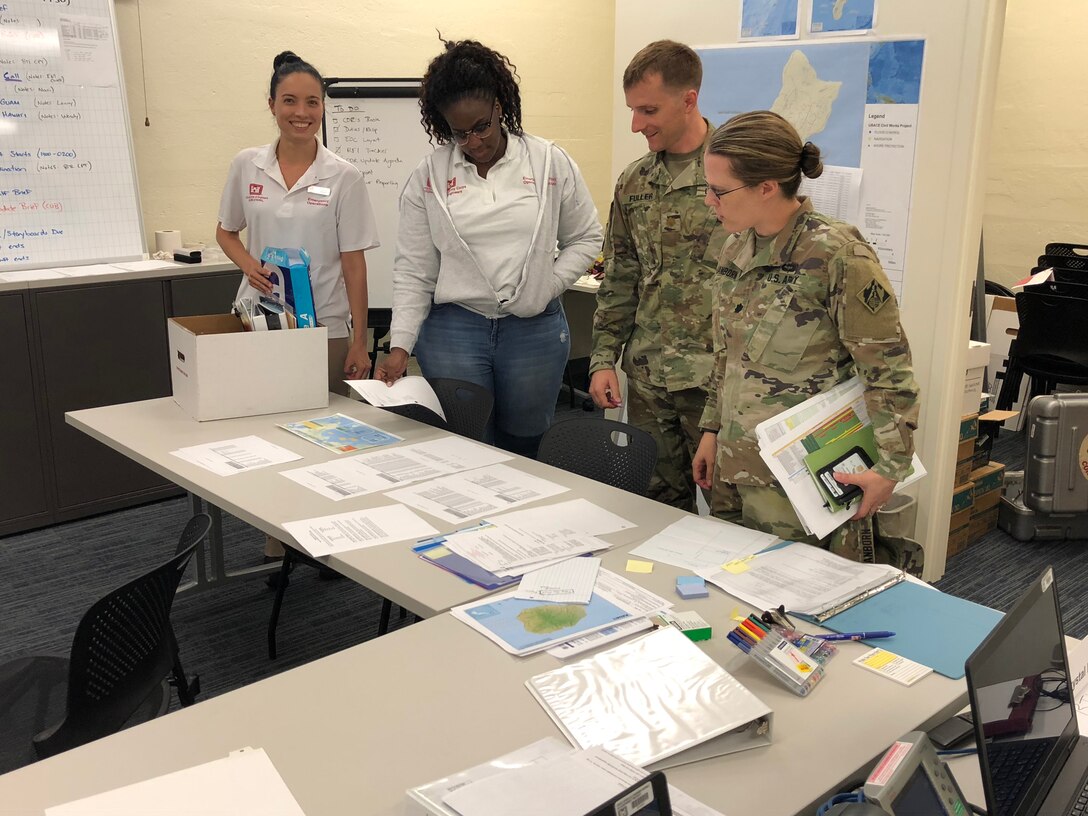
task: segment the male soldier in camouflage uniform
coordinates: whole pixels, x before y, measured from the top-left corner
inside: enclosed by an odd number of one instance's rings
[[[593,334],[590,394],[601,409],[620,405],[620,390],[615,366],[623,348],[622,366],[628,378],[628,422],[654,435],[658,448],[658,461],[649,491],[651,498],[690,511],[695,509],[695,488],[691,473],[692,456],[699,440],[699,420],[707,397],[706,387],[713,365],[711,334],[712,293],[710,287],[725,234],[703,201],[706,192],[703,157],[710,128],[697,106],[702,69],[698,56],[686,45],[659,40],[638,52],[622,77],[626,100],[632,111],[632,130],[645,135],[650,152],[624,169],[616,185],[605,242],[605,275],[598,294]],[[724,500],[717,509],[725,512]]]
[[[696,481],[708,483],[707,463],[713,463],[714,488],[739,491],[742,523],[787,539],[818,543],[805,533],[792,506],[760,456],[754,429],[759,423],[858,374],[865,387],[865,405],[872,423],[879,459],[866,474],[841,478],[865,489],[855,520],[835,533],[828,546],[843,556],[864,561],[860,538],[870,517],[890,496],[893,485],[909,475],[918,416],[918,387],[912,373],[911,356],[891,286],[874,252],[856,228],[813,211],[810,201],[795,197],[796,185],[753,181],[721,155],[714,154],[716,135],[707,158],[708,201],[731,234],[720,257],[713,338],[718,354],[708,402],[700,424],[705,433],[696,457]],[[815,155],[811,174],[820,175],[819,149],[805,144]],[[761,222],[775,225],[761,238],[755,225]],[[906,566],[903,552],[883,556]],[[795,158],[797,183],[806,159]]]

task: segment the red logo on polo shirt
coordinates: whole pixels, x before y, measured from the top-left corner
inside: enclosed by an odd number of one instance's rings
[[[447,195],[457,195],[463,193],[467,186],[463,184],[458,185],[456,177],[454,177],[447,180]]]
[[[259,196],[263,195],[263,185],[259,184],[251,183],[249,186],[249,196]]]
[[[523,185],[535,185],[535,179],[530,176],[523,176],[522,183],[523,181]]]

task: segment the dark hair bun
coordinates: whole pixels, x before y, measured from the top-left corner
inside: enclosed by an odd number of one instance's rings
[[[283,51],[274,58],[273,65],[274,70],[278,70],[281,66],[292,63],[303,62],[301,58],[292,51]]]
[[[821,158],[821,153],[819,147],[810,142],[805,142],[802,148],[800,162],[800,169],[804,176],[811,178],[818,178],[822,173],[824,168]]]

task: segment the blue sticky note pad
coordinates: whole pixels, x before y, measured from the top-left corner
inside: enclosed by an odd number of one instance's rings
[[[876,646],[929,667],[951,679],[963,678],[965,661],[1002,617],[1002,612],[907,581],[903,581],[825,621],[822,625],[836,632],[852,632],[882,630],[894,631],[896,635],[891,638],[872,641],[869,645]]]
[[[709,593],[706,587],[704,579],[698,576],[679,576],[676,581],[676,588],[677,594],[684,599],[688,599],[708,597]]]

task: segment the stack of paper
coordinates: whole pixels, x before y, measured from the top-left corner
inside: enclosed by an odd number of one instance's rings
[[[547,738],[494,760],[408,791],[410,816],[508,816],[512,813],[529,816],[588,812],[647,776],[645,771],[599,748],[577,752],[555,738]],[[669,794],[674,816],[722,816],[718,812],[698,802],[670,785]]]
[[[497,644],[507,652],[520,656],[531,654],[591,633],[652,615],[672,607],[672,603],[605,569],[600,568],[590,601],[586,605],[518,599],[516,589],[494,597],[453,608],[450,613]]]
[[[496,448],[476,443],[458,436],[450,436],[439,439],[415,444],[372,451],[347,458],[281,472],[286,477],[330,499],[337,501],[489,465],[510,459],[509,455]]]
[[[170,454],[222,476],[229,476],[246,471],[297,460],[303,457],[286,449],[255,436],[248,436],[178,449]]]
[[[779,537],[716,519],[690,516],[672,524],[660,533],[650,538],[631,551],[632,555],[690,570],[713,568],[747,555],[758,552],[780,541]]]
[[[652,770],[770,744],[771,710],[679,631],[668,627],[527,680],[529,690],[573,745],[584,749],[599,746],[635,765]]]
[[[436,530],[408,508],[398,505],[393,505],[329,516],[283,523],[283,527],[294,539],[297,544],[314,558],[398,541],[413,540],[436,534]]]
[[[817,547],[801,543],[791,543],[785,546],[732,562],[716,568],[700,570],[699,574],[731,595],[760,610],[772,609],[783,605],[788,612],[823,620],[903,580],[905,576],[902,571],[889,565],[859,563],[848,560]]]
[[[841,508],[836,505],[828,506],[804,460],[812,451],[811,437],[845,413],[851,413],[862,426],[871,426],[864,398],[864,387],[858,378],[854,377],[783,412],[757,425],[756,432],[761,456],[786,493],[807,533],[823,539],[850,519],[857,510],[851,506]],[[912,475],[895,486],[897,492],[927,474],[920,461],[915,455]]]

